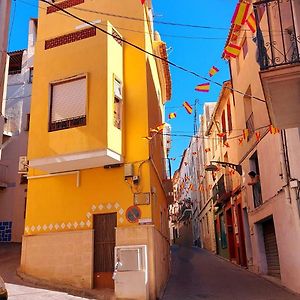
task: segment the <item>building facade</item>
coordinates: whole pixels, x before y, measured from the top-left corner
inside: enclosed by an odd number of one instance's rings
[[[0,171],[1,177],[0,206],[0,241],[11,242],[21,242],[24,229],[25,212],[27,189],[27,180],[26,176],[27,170],[27,148],[30,112],[31,89],[33,77],[33,65],[34,47],[36,39],[37,21],[33,19],[29,22],[28,49],[8,53],[8,60],[7,77],[5,91],[2,108],[4,113],[5,121],[3,135],[3,143],[1,149],[1,160]]]
[[[40,10],[35,57],[28,153],[29,167],[26,215],[20,272],[58,284],[65,284],[82,288],[114,288],[117,298],[155,299],[160,295],[168,277],[169,267],[169,240],[167,202],[165,183],[166,176],[165,165],[166,150],[163,146],[165,142],[160,130],[154,130],[164,122],[164,105],[171,95],[171,84],[168,64],[148,53],[152,53],[166,59],[166,47],[148,20],[152,19],[151,0],[142,5],[139,1],[128,1],[120,3],[108,1],[77,1],[67,0],[50,4],[42,3]],[[115,17],[100,17],[90,12],[108,10],[117,15],[127,15],[128,11],[145,22],[132,22]],[[60,9],[65,9],[84,20],[88,20],[98,28],[72,17],[66,17]],[[147,51],[141,51],[123,41],[127,41]],[[128,269],[137,270],[129,274]],[[141,281],[137,289],[136,280]],[[139,258],[140,264],[133,264]]]

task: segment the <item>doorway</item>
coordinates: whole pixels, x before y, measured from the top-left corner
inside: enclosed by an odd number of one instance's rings
[[[114,283],[112,277],[114,270],[114,258],[115,236],[115,228],[117,225],[117,213],[111,213],[107,214],[100,214],[94,215],[93,223],[94,225],[94,289],[110,288],[114,289]]]

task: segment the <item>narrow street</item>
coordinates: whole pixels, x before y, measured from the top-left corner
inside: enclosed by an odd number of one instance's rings
[[[214,300],[218,299],[225,300],[278,300],[299,300],[299,297],[259,276],[241,268],[206,251],[198,248],[191,248],[174,246],[173,249],[173,260],[171,274],[163,299],[164,300],[178,300],[209,299]]]

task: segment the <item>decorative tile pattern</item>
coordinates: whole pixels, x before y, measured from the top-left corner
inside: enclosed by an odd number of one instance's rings
[[[74,221],[67,221],[60,223],[47,224],[39,225],[31,225],[25,227],[25,234],[32,234],[36,232],[49,232],[56,231],[75,230],[87,228],[92,228],[92,221],[93,213],[101,212],[115,212],[119,213],[118,223],[123,223],[125,219],[121,216],[124,214],[124,211],[118,202],[114,202],[116,203],[98,204],[99,205],[94,204],[90,207],[90,211],[86,213],[86,219]],[[0,242],[1,240],[1,226],[0,224]],[[0,223],[10,223],[8,222],[0,222]]]
[[[2,222],[1,220],[0,225],[0,242],[7,242],[11,241],[11,234],[12,226],[12,222],[10,221]]]
[[[52,6],[48,6],[47,9],[47,14],[49,14],[60,10],[61,9],[66,9],[71,7],[74,6],[84,3],[85,0],[68,0],[58,3],[56,3],[54,4],[58,7]]]

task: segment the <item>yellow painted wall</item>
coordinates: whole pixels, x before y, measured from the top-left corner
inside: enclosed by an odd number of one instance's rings
[[[134,163],[135,174],[140,176],[140,184],[136,187],[130,186],[131,182],[124,180],[124,167],[109,169],[100,168],[80,170],[80,186],[76,188],[76,175],[71,175],[29,180],[25,230],[25,234],[36,234],[52,231],[65,231],[92,228],[92,214],[116,211],[118,215],[118,226],[132,225],[126,221],[125,214],[126,209],[133,204],[133,191],[149,192],[155,187],[156,195],[152,199],[153,205],[141,205],[142,218],[152,218],[157,228],[162,229],[161,211],[167,215],[166,200],[161,184],[164,174],[162,146],[151,148],[148,141],[142,138],[149,135],[149,128],[162,124],[163,108],[157,96],[160,85],[154,58],[150,57],[126,44],[121,47],[110,37],[97,31],[97,36],[44,51],[44,40],[76,31],[75,27],[83,24],[59,13],[46,14],[41,8],[35,60],[35,80],[34,80],[29,141],[29,159],[49,157],[55,155],[109,148],[117,152],[122,151],[125,161]],[[88,102],[87,125],[48,133],[49,97],[49,82],[81,73],[88,73]],[[148,22],[139,22],[84,12],[73,8],[69,10],[83,18],[91,21],[102,18],[100,27],[106,29],[107,18],[123,38],[151,52],[152,44],[150,36],[122,29],[148,30]],[[77,7],[93,10],[104,11],[125,15],[129,13],[138,18],[146,18],[145,9],[140,3],[128,0],[121,3],[108,1],[95,2],[89,1]],[[124,115],[122,132],[113,126],[113,75],[123,81],[123,111]],[[150,151],[154,151],[153,155],[157,173],[149,160]],[[30,175],[38,175],[40,171],[30,169]],[[147,61],[151,67],[147,72]],[[147,75],[149,71],[153,73],[151,77]],[[108,31],[112,30],[109,22]]]

